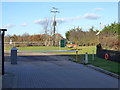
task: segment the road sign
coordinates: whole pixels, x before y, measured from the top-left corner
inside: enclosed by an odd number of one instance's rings
[[[60,41],[60,48],[65,48],[65,41],[66,40],[62,39]]]

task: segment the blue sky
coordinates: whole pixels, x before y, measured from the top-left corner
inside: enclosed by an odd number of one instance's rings
[[[54,14],[49,11],[52,10],[52,7],[56,7],[61,12],[57,14],[56,18],[57,24],[56,28],[56,32],[62,34],[63,37],[65,37],[65,33],[69,30],[75,27],[82,27],[83,31],[89,30],[88,29],[92,26],[96,27],[94,28],[96,29],[100,29],[100,22],[102,23],[101,26],[104,27],[104,25],[107,25],[114,22],[114,21],[118,22],[118,3],[116,2],[2,2],[2,28],[6,28],[9,30],[6,32],[6,36],[8,34],[12,35],[14,34],[21,35],[26,32],[30,34],[30,35],[37,34],[43,34],[44,32],[44,27],[46,22],[49,21],[53,20],[53,18]],[[51,27],[50,25],[49,27]]]

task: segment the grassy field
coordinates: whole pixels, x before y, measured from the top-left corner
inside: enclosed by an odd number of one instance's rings
[[[108,70],[109,71],[120,75],[120,72],[118,72],[118,64],[120,67],[120,64],[116,62],[111,61],[109,60],[107,61],[104,59],[99,58],[95,55],[95,59],[96,60],[92,61],[92,55],[91,55],[93,50],[94,50],[94,54],[97,54],[96,53],[96,46],[80,46],[82,47],[78,47],[78,55],[79,53],[78,58],[78,62],[77,63],[85,64],[83,62],[83,61],[85,57],[85,53],[88,52],[89,56],[88,54],[89,62],[88,64],[96,66],[101,68],[105,70]],[[59,51],[61,49],[59,47],[49,47],[44,46],[40,47],[18,47],[16,48],[20,51]],[[76,58],[76,53],[74,52],[71,53],[69,52],[65,53],[55,53],[53,54],[62,55],[66,55],[71,57]],[[69,50],[67,51],[72,50],[77,50],[75,49],[61,48],[62,51],[63,50]],[[5,50],[10,50],[10,48],[5,48]],[[71,61],[73,61],[72,59]]]

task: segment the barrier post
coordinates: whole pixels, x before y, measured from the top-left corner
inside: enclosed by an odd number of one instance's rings
[[[88,64],[88,53],[86,51],[85,58],[85,64]]]
[[[76,62],[78,62],[78,48],[76,48]]]
[[[13,47],[12,49],[11,47],[11,64],[17,64],[17,48]]]
[[[93,49],[92,59],[94,62],[94,51]]]

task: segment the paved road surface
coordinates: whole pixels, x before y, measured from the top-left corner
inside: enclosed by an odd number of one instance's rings
[[[44,55],[46,56],[36,56],[38,57],[32,56],[24,56],[18,57],[18,64],[16,65],[11,65],[9,61],[6,61],[5,64],[5,71],[6,73],[3,80],[3,88],[117,88],[118,86],[118,81],[117,79],[102,73],[89,68],[83,65],[74,63],[70,61],[66,60],[69,58],[64,56],[47,55],[49,56]]]

